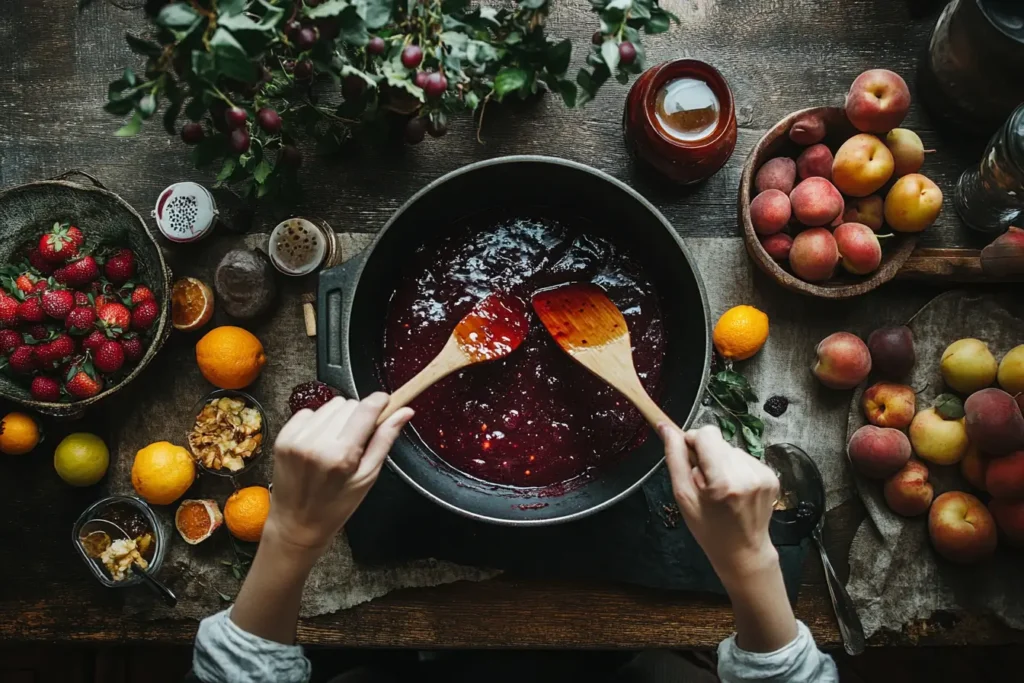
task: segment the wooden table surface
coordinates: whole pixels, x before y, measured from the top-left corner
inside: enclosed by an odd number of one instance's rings
[[[528,106],[489,109],[480,145],[470,119],[456,120],[447,137],[398,152],[363,151],[345,159],[313,160],[310,152],[301,173],[307,192],[296,212],[323,217],[342,232],[374,233],[416,189],[447,172],[473,161],[507,154],[532,153],[559,156],[590,164],[630,183],[658,205],[683,237],[737,238],[736,193],[743,159],[764,130],[790,111],[812,105],[840,104],[850,81],[865,68],[886,67],[900,72],[912,84],[935,17],[912,19],[905,3],[888,0],[846,0],[842,2],[746,0],[666,0],[663,5],[680,17],[682,24],[646,41],[650,64],[685,55],[716,65],[731,83],[737,103],[739,139],[735,155],[724,169],[702,186],[688,190],[669,189],[636,177],[621,140],[621,114],[626,88],[611,82],[584,111],[568,111],[552,96]],[[79,14],[72,0],[0,0],[0,186],[5,187],[79,168],[93,174],[145,214],[162,188],[180,179],[211,183],[210,177],[189,167],[186,148],[153,124],[136,139],[120,140],[111,135],[119,123],[101,110],[107,85],[125,65],[137,63],[122,40],[125,30],[140,31],[145,22],[140,11],[126,11],[97,0]],[[731,610],[724,600],[711,596],[660,592],[613,584],[523,581],[507,576],[489,582],[400,591],[350,610],[302,621],[299,640],[312,644],[436,647],[713,647],[732,630]],[[28,487],[5,486],[4,473],[33,464],[0,464],[0,638],[15,640],[127,641],[190,641],[197,627],[194,621],[137,622],[121,617],[115,599],[96,585],[67,549],[69,523],[93,496],[87,491],[70,491],[52,476],[40,476]],[[903,633],[876,637],[872,642],[995,643],[1020,637],[982,618],[953,616],[907,627]],[[824,646],[838,646],[838,633],[818,560],[810,557],[796,610]],[[907,121],[937,153],[929,162],[930,175],[948,194],[970,157],[957,157],[930,127],[926,115],[915,105]],[[577,65],[597,23],[585,1],[559,0],[549,30],[574,39]],[[844,576],[849,542],[864,512],[853,502],[830,513],[832,558]],[[928,246],[963,246],[971,242],[947,205],[945,213],[923,239]],[[279,216],[268,210],[258,215],[256,230],[265,231]],[[38,472],[53,474],[45,462]]]

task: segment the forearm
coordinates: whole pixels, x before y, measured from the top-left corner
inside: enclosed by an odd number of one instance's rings
[[[793,641],[797,634],[797,625],[786,591],[776,549],[768,544],[737,573],[720,575],[733,606],[737,636],[736,640],[739,647],[750,652],[773,652]]]
[[[240,628],[247,632],[265,639],[281,643],[290,644],[294,642],[303,587],[318,554],[296,546],[280,536],[272,522],[268,520],[263,537],[241,590],[231,611],[231,620]]]

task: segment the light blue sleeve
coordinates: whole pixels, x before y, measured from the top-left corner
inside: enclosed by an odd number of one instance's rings
[[[311,666],[300,646],[282,644],[260,638],[241,629],[229,619],[230,610],[226,610],[201,621],[196,638],[193,659],[193,674],[203,683],[308,683],[311,676]]]
[[[839,683],[838,669],[831,657],[819,651],[809,630],[804,623],[798,621],[798,635],[793,641],[777,651],[768,653],[755,653],[744,651],[735,643],[735,634],[721,643],[718,649],[718,673],[722,683],[748,683],[757,682],[780,683]]]

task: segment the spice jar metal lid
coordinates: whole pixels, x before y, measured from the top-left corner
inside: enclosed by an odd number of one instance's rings
[[[156,206],[151,215],[155,218],[158,228],[163,236],[172,242],[183,243],[193,242],[206,236],[212,229],[217,219],[218,213],[216,203],[211,193],[203,186],[193,182],[179,182],[170,186],[160,193]]]
[[[284,274],[292,276],[302,276],[313,272],[322,266],[336,265],[337,245],[334,232],[328,224],[322,220],[294,217],[283,221],[274,228],[269,239],[268,254],[273,265]]]

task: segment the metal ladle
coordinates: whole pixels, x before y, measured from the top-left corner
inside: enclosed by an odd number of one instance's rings
[[[773,538],[778,530],[787,529],[801,537],[811,536],[819,549],[828,588],[835,612],[845,651],[851,655],[862,654],[865,648],[865,637],[862,625],[849,595],[844,586],[839,580],[825,550],[823,537],[825,502],[825,490],[823,480],[818,467],[805,451],[791,444],[777,444],[766,448],[764,462],[777,473],[780,481],[781,498],[788,507],[775,513],[772,522]]]
[[[83,525],[79,536],[79,542],[86,553],[91,559],[98,561],[102,553],[115,539],[122,540],[131,540],[131,536],[126,531],[116,524],[108,520],[96,518]],[[132,572],[141,576],[144,582],[158,594],[168,607],[176,607],[177,599],[174,593],[164,584],[151,575],[136,562]]]

